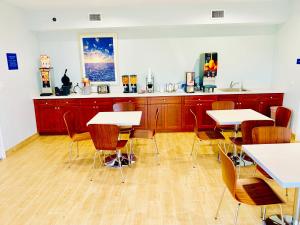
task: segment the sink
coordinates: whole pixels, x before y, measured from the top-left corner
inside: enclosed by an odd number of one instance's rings
[[[241,92],[250,91],[246,89],[234,88],[219,88],[221,89],[217,89],[223,92]]]

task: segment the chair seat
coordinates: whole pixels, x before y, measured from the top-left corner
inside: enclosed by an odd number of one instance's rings
[[[130,138],[138,138],[149,139],[153,138],[155,134],[155,130],[153,129],[147,129],[145,130],[139,129],[135,130],[133,130],[130,135]]]
[[[236,191],[236,199],[242,203],[250,205],[264,205],[281,204],[285,202],[273,191],[273,190],[263,179],[257,178],[250,178],[246,179],[241,179],[237,180]]]
[[[241,137],[230,137],[230,141],[231,140],[233,144],[240,146],[243,145],[243,138]]]
[[[72,136],[72,140],[75,142],[80,141],[87,140],[91,139],[90,133],[89,132],[86,132],[82,133],[76,133]]]
[[[199,131],[197,134],[198,138],[202,140],[212,140],[216,139],[219,140],[223,140],[225,139],[223,135],[219,132],[214,130],[210,130],[208,131]]]
[[[260,166],[257,165],[256,167],[258,171],[262,174],[267,178],[269,179],[273,179],[266,171],[265,173],[265,169],[264,171]]]
[[[116,148],[117,150],[120,149],[124,148],[126,145],[128,141],[129,140],[119,140],[117,143],[117,147]]]

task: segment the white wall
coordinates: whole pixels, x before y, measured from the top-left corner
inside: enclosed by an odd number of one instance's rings
[[[199,68],[199,53],[215,51],[219,53],[219,73],[217,83],[218,87],[227,87],[232,80],[237,81],[243,81],[245,88],[266,88],[270,87],[274,49],[274,33],[275,31],[273,27],[248,27],[244,28],[240,27],[215,27],[211,25],[207,27],[145,28],[141,28],[113,29],[118,35],[118,44],[119,74],[138,74],[138,78],[140,86],[144,84],[145,76],[149,67],[151,67],[154,73],[156,83],[178,82],[185,80],[185,72],[195,70],[198,74]],[[55,85],[61,86],[60,80],[65,68],[68,68],[69,75],[73,83],[80,82],[81,76],[79,42],[79,34],[89,32],[95,33],[100,30],[68,31],[43,32],[39,33],[38,37],[40,45],[40,53],[50,55],[55,73]]]
[[[8,149],[36,132],[35,116],[32,99],[33,96],[38,94],[39,92],[37,85],[38,53],[38,46],[36,38],[28,29],[27,25],[24,23],[25,19],[23,13],[18,9],[0,2],[0,27],[1,31],[0,40],[0,101],[1,108],[0,113],[0,120],[4,149]],[[17,53],[19,68],[19,70],[13,70],[9,71],[7,67],[6,57],[6,53]]]
[[[297,133],[298,139],[300,136],[300,103],[299,99],[300,93],[300,65],[296,65],[296,59],[300,57],[300,22],[300,2],[297,0],[292,1],[292,8],[293,10],[289,19],[283,26],[281,26],[277,36],[276,45],[276,55],[274,65],[273,87],[278,88],[284,89],[286,93],[284,101],[284,105],[294,110],[293,111],[293,118],[292,125],[293,131]]]
[[[93,7],[93,2],[89,1],[87,4],[83,1],[72,4],[68,1],[52,1],[46,2],[42,0],[40,4],[36,4],[36,10],[27,12],[31,29],[38,31],[74,29],[101,28],[116,28],[125,27],[148,26],[183,25],[227,24],[279,24],[285,21],[288,15],[289,0],[262,0],[258,1],[207,1],[181,2],[181,4],[171,1],[168,5],[161,2],[152,2],[148,5],[143,1],[134,1],[134,5],[126,1],[123,6],[119,1],[115,7],[108,7],[103,5],[103,1],[95,1],[98,5]],[[225,10],[225,17],[222,19],[211,19],[211,10],[220,10]],[[88,21],[88,17],[89,13],[101,13],[101,22]],[[52,22],[53,17],[57,18],[56,23]],[[43,3],[44,7],[37,7]],[[109,5],[113,1],[107,1]],[[56,4],[56,7],[50,7]],[[49,7],[46,7],[48,3]]]

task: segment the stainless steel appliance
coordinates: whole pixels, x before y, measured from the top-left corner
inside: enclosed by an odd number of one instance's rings
[[[97,86],[97,92],[100,94],[110,93],[110,90],[109,85],[104,84],[102,85]]]
[[[195,72],[186,72],[186,86],[185,91],[188,93],[194,93],[195,89],[194,90],[195,82]]]

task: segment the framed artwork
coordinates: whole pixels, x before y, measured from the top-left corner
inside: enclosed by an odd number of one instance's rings
[[[117,72],[117,60],[116,55],[117,49],[116,34],[94,34],[90,35],[80,35],[81,54],[82,68],[83,77],[89,79],[92,83],[101,84],[117,84],[119,80]]]

